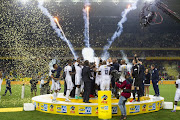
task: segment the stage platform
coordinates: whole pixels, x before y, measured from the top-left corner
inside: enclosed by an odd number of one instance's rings
[[[98,116],[98,98],[90,98],[90,102],[93,102],[91,103],[83,103],[83,101],[82,99],[78,99],[70,98],[71,102],[65,102],[65,98],[62,93],[59,93],[57,98],[57,102],[52,102],[52,95],[50,94],[37,96],[32,98],[32,100],[35,106],[37,111],[39,111],[47,113],[58,114],[66,115],[85,116]],[[126,102],[126,105],[127,115],[134,115],[139,114],[152,112],[159,111],[163,106],[164,98],[162,97],[155,97],[151,95],[148,97],[141,97],[141,102],[129,102],[132,98],[128,99],[128,102]],[[113,116],[117,116],[122,115],[118,106],[118,102],[119,100],[115,98],[112,98],[111,102],[112,104],[112,114]]]

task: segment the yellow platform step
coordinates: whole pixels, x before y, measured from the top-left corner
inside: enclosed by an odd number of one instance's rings
[[[70,98],[71,102],[72,102],[75,103],[73,102],[78,103],[83,103],[83,99],[80,99]],[[89,102],[90,101],[92,103],[98,103],[98,98],[90,98]],[[144,96],[140,98],[140,102],[141,101],[149,100],[151,98]],[[119,99],[113,98],[111,99],[111,103],[118,103],[119,101]],[[61,101],[65,101],[65,98],[56,98],[56,100]],[[130,101],[134,98],[129,98],[128,101]],[[53,98],[52,96],[51,99]]]
[[[16,112],[23,111],[23,107],[18,107],[14,108],[0,108],[0,112]]]
[[[176,110],[180,110],[180,106],[178,106],[177,105]]]

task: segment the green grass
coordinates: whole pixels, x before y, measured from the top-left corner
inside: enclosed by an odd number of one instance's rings
[[[85,120],[83,119],[92,120],[98,120],[98,118],[96,117],[87,117],[71,116],[59,115],[44,113],[36,111],[30,112],[26,112],[22,111],[24,112],[18,112],[4,113],[0,113],[0,118],[4,118],[1,120],[36,120],[34,119],[43,120]],[[31,97],[30,88],[27,84],[25,87],[25,97],[22,101],[21,96],[21,85],[12,85],[12,89],[13,95],[11,96],[10,97],[8,92],[6,96],[2,96],[4,93],[5,89],[5,85],[2,85],[2,89],[0,95],[1,95],[0,108],[11,107],[22,107],[23,105],[23,103],[27,103],[31,102]],[[165,120],[179,120],[180,116],[180,111],[175,112],[177,113],[173,113],[169,112],[172,110],[160,110],[160,111],[152,113],[138,115],[132,116],[128,116],[128,119],[131,120],[140,120],[146,118],[146,120],[158,120],[156,119]],[[174,100],[175,90],[176,90],[174,85],[160,85],[160,93],[165,99],[165,101],[173,102]],[[154,94],[154,91],[152,85],[150,88],[150,94]],[[120,118],[118,117],[113,117],[112,120],[117,120]],[[38,96],[39,94],[39,85],[38,87]],[[61,92],[63,92],[62,89]]]

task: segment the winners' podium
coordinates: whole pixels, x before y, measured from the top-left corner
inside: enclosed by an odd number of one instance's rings
[[[70,98],[71,102],[65,102],[66,97],[62,94],[64,93],[59,93],[57,98],[56,99],[57,102],[52,102],[52,98],[53,98],[51,94],[42,95],[36,96],[32,98],[32,101],[37,111],[54,114],[68,115],[75,116],[97,116],[101,119],[109,119],[113,116],[120,116],[121,112],[118,105],[119,100],[114,97],[112,99],[110,91],[99,91],[98,94],[99,97],[92,98],[91,97],[89,101],[92,103],[85,103],[84,104],[83,99],[80,99]],[[162,97],[156,97],[152,95],[148,96],[150,97],[145,97],[145,96],[140,98],[141,102],[130,102],[133,98],[134,97],[129,98],[126,103],[127,116],[128,115],[133,115],[146,113],[158,111],[163,108],[164,98]]]

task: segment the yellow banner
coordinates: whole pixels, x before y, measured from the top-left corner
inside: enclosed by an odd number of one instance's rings
[[[101,119],[111,119],[112,118],[112,114],[111,101],[111,91],[98,91],[98,118]]]

